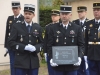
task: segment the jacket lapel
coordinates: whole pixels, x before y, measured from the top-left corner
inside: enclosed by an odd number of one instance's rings
[[[80,22],[78,18],[77,22],[79,26],[80,24]]]
[[[22,28],[24,31],[28,33],[28,30],[26,26],[25,22],[22,22]]]
[[[60,32],[61,31],[63,35],[65,35],[65,31],[66,31],[63,27],[62,23],[58,23],[60,24],[58,25],[59,27]]]
[[[71,22],[69,22],[68,27],[66,31],[66,35],[68,35],[70,31],[72,26]]]
[[[30,33],[33,33],[31,32],[35,31],[35,26],[33,22],[32,25]]]

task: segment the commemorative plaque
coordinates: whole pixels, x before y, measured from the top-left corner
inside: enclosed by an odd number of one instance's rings
[[[73,64],[74,64],[78,62],[78,46],[53,46],[52,49],[53,54],[52,52],[53,60],[53,62],[58,64],[59,65],[65,65],[66,63],[66,65],[70,64],[68,65]]]

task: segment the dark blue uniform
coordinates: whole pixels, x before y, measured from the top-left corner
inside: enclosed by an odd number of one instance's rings
[[[86,28],[85,35],[86,39],[85,37],[86,47],[86,53],[85,54],[87,55],[88,59],[89,67],[90,75],[100,75],[100,28],[99,30],[100,23],[96,23],[95,19],[91,20],[86,23]]]
[[[46,24],[45,31],[44,44],[44,53],[47,53],[47,61],[48,71],[49,75],[54,75],[54,71],[50,64],[50,60],[48,52],[47,48],[48,50],[47,46],[48,40],[48,36],[50,31],[50,27],[54,24],[53,23],[49,23],[47,26]]]
[[[47,43],[48,47],[49,58],[52,59],[52,46],[78,46],[78,57],[82,57],[84,52],[84,45],[82,33],[81,27],[75,24],[70,22],[68,25],[68,28],[67,29],[63,28],[63,27],[62,23],[58,23],[54,24],[51,28],[50,26],[50,31],[48,39],[48,45]],[[52,68],[55,70],[54,75],[77,75],[77,71],[79,68],[79,66],[74,66],[73,64],[71,65],[59,65],[55,67]],[[75,33],[71,34],[72,30],[74,32]],[[74,40],[75,41],[72,41],[72,37]]]
[[[11,75],[15,75],[14,63],[15,53],[16,52],[12,51],[10,47],[9,47],[7,42],[9,38],[11,33],[12,27],[14,23],[23,21],[24,19],[23,15],[19,14],[21,15],[19,17],[14,19],[14,15],[8,17],[6,25],[5,39],[4,47],[8,49],[8,51],[10,58],[10,65]]]
[[[85,64],[84,56],[83,58],[82,56],[82,61],[80,67],[78,71],[78,75],[89,75],[89,71],[88,68],[86,69],[86,63],[87,63],[88,66],[88,63],[86,62]],[[81,23],[79,19],[73,21],[73,23],[74,23],[81,26],[82,28],[84,38],[85,40],[85,33],[86,25],[85,24],[88,20],[86,17],[84,24],[81,25]]]
[[[43,40],[42,37],[42,30],[40,26],[41,25],[39,25],[36,23],[32,23],[32,25],[29,33],[28,30],[28,29],[25,23],[26,22],[20,22],[22,23],[18,23],[14,24],[11,32],[11,35],[8,40],[8,43],[11,49],[15,51],[15,57],[14,66],[16,69],[16,75],[26,75],[26,73],[29,75],[38,75],[39,61],[39,59],[37,53],[39,53],[42,47]],[[36,49],[36,51],[32,52],[25,50],[26,45],[27,45],[29,44],[33,45]]]

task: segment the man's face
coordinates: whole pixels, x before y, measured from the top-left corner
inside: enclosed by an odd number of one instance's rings
[[[51,15],[52,22],[56,22],[59,21],[60,17],[59,15]]]
[[[62,22],[66,22],[70,21],[72,14],[67,12],[62,12],[60,13],[60,17],[62,21]]]
[[[16,16],[20,14],[20,12],[21,8],[19,7],[13,7],[12,10],[14,15]]]
[[[24,14],[24,18],[27,23],[29,23],[33,20],[32,19],[35,15],[35,14],[31,12],[25,11]]]
[[[79,20],[80,19],[82,19],[86,17],[86,11],[78,11]]]
[[[94,16],[96,19],[100,19],[100,8],[94,8],[93,11]]]

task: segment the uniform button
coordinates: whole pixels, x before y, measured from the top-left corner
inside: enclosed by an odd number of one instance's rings
[[[36,35],[36,37],[37,37],[37,36]]]
[[[96,36],[96,33],[95,34]]]
[[[20,53],[16,54],[19,55],[19,54]]]
[[[93,39],[96,40],[96,38]]]
[[[31,35],[28,36],[31,37]]]
[[[59,37],[58,35],[57,37]]]
[[[9,35],[10,37],[10,32]]]
[[[95,29],[97,29],[96,27]]]
[[[66,42],[63,43],[66,44]]]
[[[65,38],[66,40],[66,37]]]
[[[28,41],[31,42],[31,40]]]
[[[10,30],[10,25],[9,28]]]

